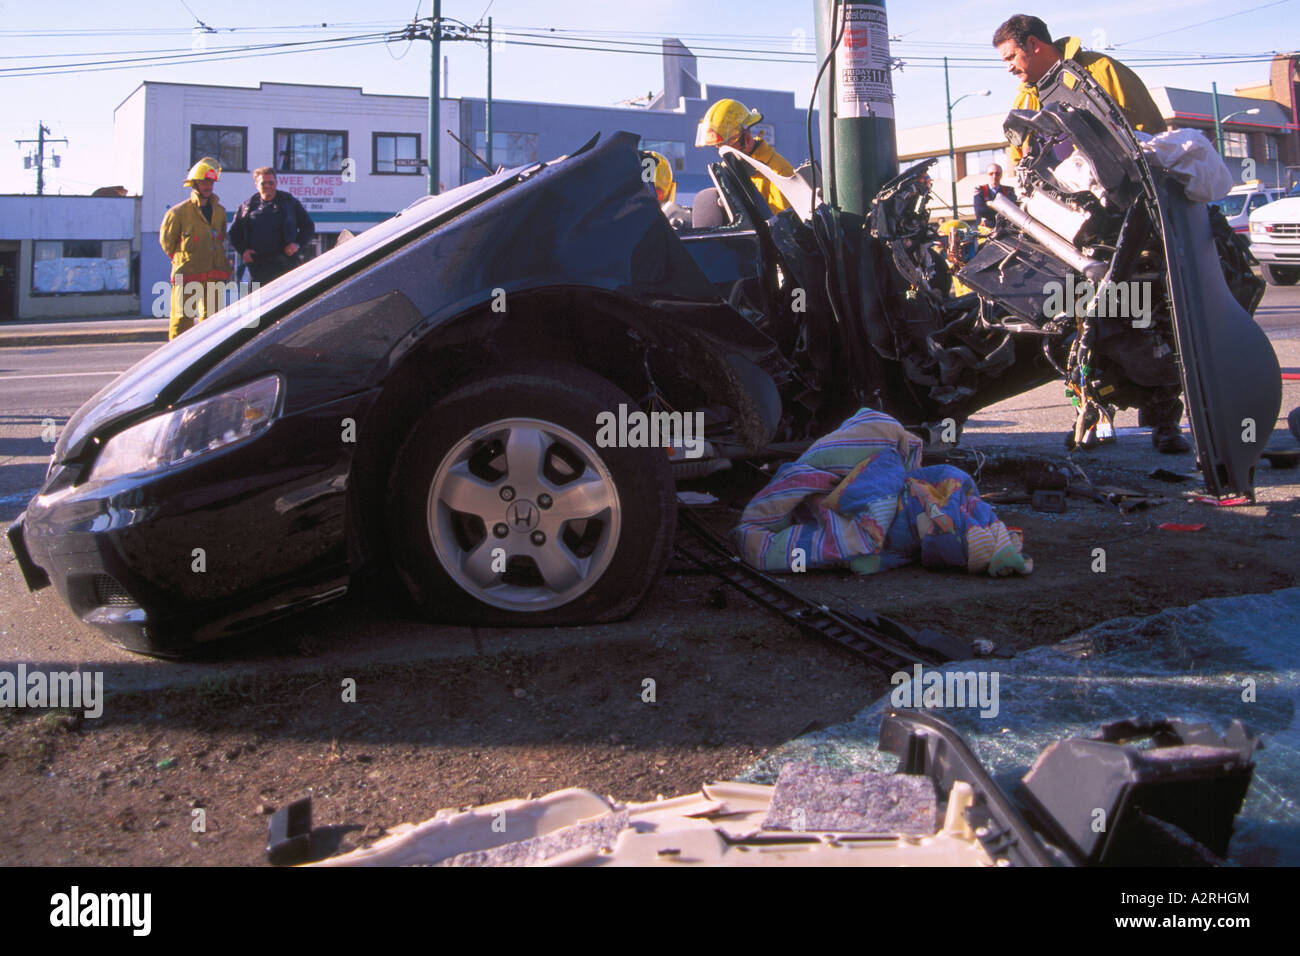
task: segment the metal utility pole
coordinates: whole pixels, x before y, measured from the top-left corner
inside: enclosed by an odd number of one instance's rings
[[[818,61],[835,54],[819,86],[819,112],[823,193],[830,205],[842,211],[865,217],[876,191],[898,172],[890,57],[885,0],[814,0]]]
[[[471,40],[472,29],[454,20],[451,33],[444,35],[440,0],[433,0],[432,16],[428,20],[427,29],[421,26],[421,20],[414,20],[402,33],[392,35],[396,39],[428,39],[431,44],[430,73],[430,90],[428,114],[427,187],[428,195],[436,195],[440,189],[440,105],[441,95],[439,69],[441,41]],[[489,104],[491,99],[490,86],[490,62],[489,58]],[[443,61],[443,70],[449,70],[448,63]],[[448,80],[444,77],[442,85],[449,85]]]
[[[971,96],[987,96],[991,94],[991,90],[982,90],[965,94],[953,102],[950,97],[948,66],[948,58],[944,56],[945,86],[945,99],[947,106],[947,122],[949,145],[950,174],[952,203],[952,218],[959,218],[957,191],[957,177],[952,116],[953,109],[961,100]]]
[[[1217,84],[1215,81],[1212,85],[1212,100],[1215,125],[1216,148],[1220,156],[1223,157],[1222,126],[1219,113],[1217,90]]]
[[[438,67],[440,52],[441,27],[440,0],[433,0],[433,14],[431,19],[429,37],[431,44],[431,82],[428,121],[429,146],[428,195],[438,194],[439,178],[439,140],[440,92]]]
[[[945,100],[947,111],[947,125],[950,167],[949,173],[952,186],[952,201],[951,212],[954,219],[959,218],[957,202],[955,152],[952,113],[953,106],[950,90],[948,57],[944,56]]]
[[[44,189],[44,154],[46,144],[59,142],[68,144],[67,138],[53,139],[46,138],[51,131],[42,122],[38,122],[38,138],[34,140],[14,140],[19,145],[33,143],[37,144],[35,159],[37,178],[37,195],[43,195]]]
[[[485,111],[486,160],[489,167],[495,169],[493,158],[492,96],[492,69],[493,41],[492,18],[489,16],[487,30],[488,41],[487,60],[487,85]]]

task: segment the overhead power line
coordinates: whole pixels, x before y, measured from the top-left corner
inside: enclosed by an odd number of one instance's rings
[[[186,65],[302,53],[330,51],[382,44],[388,42],[386,34],[370,38],[342,38],[326,41],[310,41],[313,45],[308,47],[301,43],[284,43],[255,48],[250,53],[237,48],[232,51],[214,51],[210,53],[198,53],[191,51],[185,55],[138,58],[115,61],[97,61],[93,64],[61,64],[42,67],[18,67],[0,68],[0,79],[111,71],[166,66]]]
[[[0,68],[0,78],[43,76],[222,61],[306,52],[321,52],[410,40],[411,24],[388,24],[388,31],[238,45],[201,49],[173,47],[149,50],[85,52],[5,56],[1,61],[72,59],[54,63],[22,63]],[[611,31],[520,26],[495,30],[496,41],[505,45],[584,52],[689,57],[706,60],[809,65],[816,62],[816,52],[793,49],[760,49],[755,47],[790,44],[795,35],[755,34],[751,35],[683,34],[677,38],[696,41],[728,39],[745,46],[703,43],[685,51],[664,50],[662,36],[651,31]],[[1168,51],[1134,51],[1145,54],[1125,61],[1130,67],[1150,69],[1169,67],[1216,66],[1269,62],[1276,55],[1273,50],[1241,54]],[[923,49],[976,48],[984,55],[947,56],[950,63],[963,69],[1006,70],[989,46],[982,44],[899,39],[895,43]],[[291,26],[207,28],[213,32],[244,35],[291,30],[332,31],[355,24],[322,23]],[[897,65],[919,69],[941,69],[944,56],[898,49]],[[484,27],[459,24],[467,37],[486,40]],[[69,31],[27,35],[91,36],[91,31]],[[164,28],[148,35],[190,33],[189,29]],[[21,36],[27,31],[0,31],[0,36]],[[137,31],[124,30],[119,35],[144,35]],[[115,31],[93,31],[98,38]],[[622,37],[651,37],[655,39],[618,39]],[[383,21],[366,21],[367,26]]]
[[[1217,22],[1272,7],[1283,5],[1295,0],[1274,0],[1274,2],[1267,3],[1253,7],[1179,27],[1116,44],[1116,48],[1145,40],[1168,35],[1212,23]]]

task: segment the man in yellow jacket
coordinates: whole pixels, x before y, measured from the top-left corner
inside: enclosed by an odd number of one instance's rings
[[[762,114],[733,99],[721,99],[711,106],[697,128],[696,147],[730,146],[743,152],[766,165],[782,176],[794,176],[793,166],[770,145],[750,131],[751,127],[762,120]],[[776,186],[763,176],[755,173],[751,180],[774,214],[783,211],[789,204]]]
[[[1042,19],[1021,14],[1010,18],[998,28],[993,37],[993,43],[1011,73],[1022,81],[1012,108],[1034,110],[1041,108],[1035,85],[1054,64],[1063,59],[1070,60],[1087,70],[1120,108],[1133,128],[1149,134],[1164,132],[1167,125],[1142,81],[1125,65],[1102,54],[1081,50],[1081,40],[1071,36],[1054,42]],[[1012,165],[1020,160],[1021,151],[1013,146],[1008,148],[1008,157]]]
[[[216,160],[205,156],[193,166],[183,184],[192,187],[189,199],[174,206],[166,213],[160,231],[160,245],[172,263],[171,314],[168,339],[173,339],[223,306],[224,285],[231,275],[225,245],[227,215],[213,192],[213,185],[220,177],[220,167]]]
[[[1070,37],[1054,42],[1042,19],[1022,14],[1009,18],[994,32],[993,43],[1011,73],[1022,80],[1012,109],[1040,109],[1040,104],[1035,84],[1061,59],[1071,60],[1086,69],[1117,105],[1134,129],[1150,134],[1164,132],[1167,127],[1159,111],[1142,81],[1122,63],[1098,53],[1082,51],[1079,38]],[[1152,445],[1161,453],[1178,454],[1190,451],[1190,444],[1182,437],[1179,425],[1183,412],[1178,386],[1156,388],[1139,410],[1139,423],[1150,426]],[[1008,157],[1013,164],[1019,161],[1022,151],[1009,146]]]

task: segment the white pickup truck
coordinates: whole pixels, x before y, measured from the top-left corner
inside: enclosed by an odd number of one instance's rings
[[[1260,263],[1263,276],[1270,285],[1294,285],[1300,277],[1300,184],[1291,189],[1285,198],[1262,206],[1249,215],[1249,233],[1252,253]]]

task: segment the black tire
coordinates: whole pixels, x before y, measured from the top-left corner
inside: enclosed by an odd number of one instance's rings
[[[457,390],[424,415],[408,435],[390,475],[387,506],[388,533],[397,572],[423,615],[430,619],[490,626],[553,626],[618,620],[632,612],[656,581],[670,557],[675,531],[675,490],[668,459],[662,448],[599,448],[597,414],[635,408],[634,400],[599,376],[574,364],[546,363],[501,372]],[[492,548],[499,548],[493,566],[484,566]]]
[[[1267,264],[1261,264],[1261,270],[1265,280],[1269,285],[1282,286],[1292,286],[1300,279],[1300,267],[1283,267]]]

